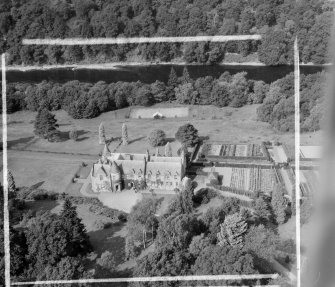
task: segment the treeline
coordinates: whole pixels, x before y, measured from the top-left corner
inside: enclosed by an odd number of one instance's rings
[[[328,61],[327,48],[332,20],[333,3],[326,0],[303,0],[298,2],[289,0],[213,0],[174,0],[170,1],[158,0],[124,0],[120,1],[102,0],[28,0],[1,1],[0,8],[0,52],[8,51],[9,64],[49,64],[87,62],[103,62],[133,60],[166,61],[183,58],[183,61],[209,64],[221,62],[227,53],[238,53],[245,56],[258,51],[260,61],[269,65],[274,65],[292,63],[292,41],[298,33],[302,61],[306,62],[323,63]],[[182,44],[164,43],[136,45],[86,46],[22,46],[22,38],[111,37],[129,37],[219,35],[234,35],[236,34],[264,34],[263,41],[250,41],[222,43],[188,43]]]
[[[76,81],[70,81],[63,84],[44,81],[38,84],[24,83],[9,83],[7,89],[7,112],[10,113],[21,110],[37,111],[43,108],[53,111],[61,109],[66,110],[74,119],[85,118],[92,118],[97,116],[104,112],[135,105],[149,106],[156,103],[167,102],[176,102],[181,104],[212,105],[221,107],[225,106],[240,107],[247,104],[262,103],[262,102],[270,86],[262,81],[247,80],[245,71],[231,76],[228,72],[223,73],[220,78],[216,79],[210,76],[199,78],[195,80],[191,79],[186,67],[179,78],[172,67],[167,85],[158,81],[151,84],[146,84],[139,82],[118,82],[108,84],[102,81],[92,84]]]
[[[253,212],[242,207],[239,199],[231,197],[224,197],[214,190],[210,189],[201,189],[195,194],[190,179],[176,197],[169,204],[164,214],[157,218],[155,214],[159,208],[158,199],[146,198],[136,204],[128,217],[126,243],[125,251],[127,259],[137,258],[133,274],[134,277],[197,275],[242,274],[264,274],[273,273],[272,261],[276,258],[286,257],[287,261],[294,260],[294,240],[281,240],[276,230],[278,225],[284,224],[288,217],[283,193],[279,189],[271,199],[262,196],[256,197],[252,204]],[[214,200],[219,204],[214,208],[210,208],[201,214],[196,213],[197,207],[210,201]],[[142,250],[147,248],[151,243],[155,243],[150,253],[140,256]],[[152,286],[148,283],[138,282],[132,286],[141,287]],[[172,282],[167,284],[156,282],[156,286],[179,286]],[[276,281],[262,280],[260,284],[267,285],[275,284]],[[212,282],[204,280],[196,283],[208,287]],[[243,279],[238,284],[249,285],[253,283]],[[219,282],[223,285],[228,284],[227,280]]]
[[[294,105],[294,74],[290,72],[287,76],[272,83],[262,105],[257,109],[258,119],[262,121],[269,122],[275,129],[282,131],[294,131],[294,114],[295,110]],[[300,111],[300,122],[302,131],[315,131],[321,129],[323,118],[325,114],[325,99],[324,95],[326,91],[326,79],[327,75],[324,71],[319,73],[306,75],[301,74],[300,92],[301,90]]]

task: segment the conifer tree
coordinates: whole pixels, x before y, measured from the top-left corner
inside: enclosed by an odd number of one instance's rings
[[[106,142],[105,131],[103,123],[101,122],[99,126],[99,144],[105,144]]]
[[[59,132],[57,129],[58,125],[54,115],[51,113],[45,108],[40,110],[39,110],[37,115],[35,119],[34,128],[34,133],[38,136],[49,141],[54,141],[58,139],[59,137]]]
[[[169,142],[167,142],[167,144],[165,146],[165,156],[168,157],[172,157],[172,150],[171,146]]]
[[[234,246],[238,246],[243,247],[244,234],[246,233],[248,227],[246,222],[245,221],[242,217],[240,213],[233,213],[235,214],[227,215],[225,219],[225,220],[220,226],[220,232],[217,233],[218,243],[221,246],[229,245]]]
[[[123,123],[122,128],[122,144],[124,145],[128,145],[129,141],[128,143],[128,136],[127,127],[125,123]]]
[[[257,216],[261,222],[264,222],[269,220],[271,215],[271,213],[267,202],[261,197],[255,200],[254,208],[255,216]]]
[[[191,83],[192,81],[192,80],[189,74],[187,67],[185,66],[183,70],[183,72],[181,80],[182,84],[184,84]]]
[[[178,84],[178,78],[176,72],[172,66],[171,68],[168,81],[168,86],[171,88],[175,88]]]
[[[63,209],[60,215],[62,220],[62,224],[67,234],[67,240],[69,243],[67,249],[67,253],[71,256],[76,256],[80,254],[85,254],[91,251],[92,249],[85,227],[81,221],[77,214],[76,207],[72,205],[72,203],[68,197],[63,204]]]
[[[285,200],[284,196],[283,187],[277,186],[273,192],[272,191],[272,196],[271,203],[275,217],[276,220],[278,224],[282,224],[285,222],[286,214],[285,210],[286,208]]]
[[[180,204],[181,212],[184,214],[188,214],[192,212],[193,210],[193,197],[194,195],[192,182],[190,181],[185,181],[186,184],[183,186],[179,196],[180,196]]]
[[[8,190],[10,197],[14,197],[16,193],[16,187],[15,183],[14,178],[11,171],[9,169],[8,171],[7,181],[8,183]]]

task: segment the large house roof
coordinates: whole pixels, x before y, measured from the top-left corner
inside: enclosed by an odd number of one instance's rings
[[[156,174],[158,173],[162,175],[169,174],[172,176],[181,174],[181,165],[180,163],[172,162],[147,162],[146,172],[147,174],[149,173]]]

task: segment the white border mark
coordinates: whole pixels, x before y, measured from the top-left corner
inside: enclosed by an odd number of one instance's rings
[[[161,282],[184,281],[188,281],[211,280],[215,281],[222,280],[236,280],[251,279],[255,280],[260,279],[275,279],[280,275],[276,274],[260,274],[238,275],[202,275],[180,276],[173,276],[151,277],[142,277],[120,278],[92,279],[66,280],[37,281],[27,282],[14,282],[10,285],[35,285],[64,284],[69,284],[78,283],[76,284],[85,283],[108,283],[131,282]]]
[[[10,248],[9,227],[9,222],[8,199],[8,183],[7,179],[8,173],[7,148],[7,117],[6,108],[7,110],[6,103],[6,66],[5,62],[6,60],[5,53],[3,53],[1,58],[2,62],[2,112],[2,130],[3,152],[3,185],[4,207],[3,205],[4,211],[4,241],[5,263],[5,286],[8,287],[10,286]]]
[[[178,37],[147,37],[119,38],[79,38],[53,39],[49,38],[43,39],[23,39],[23,45],[60,45],[64,46],[75,45],[93,45],[126,44],[159,43],[164,43],[162,42],[171,43],[198,42],[220,42],[250,40],[261,40],[262,36],[258,34],[253,35],[246,35],[204,36]]]
[[[294,79],[295,101],[295,175],[296,179],[295,183],[296,207],[296,245],[297,267],[297,287],[300,287],[301,281],[300,271],[301,269],[301,263],[300,240],[300,78],[299,55],[298,41],[297,36],[294,43]]]

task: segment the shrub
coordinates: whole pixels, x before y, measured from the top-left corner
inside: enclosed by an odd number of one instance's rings
[[[202,188],[204,189],[200,189],[193,198],[193,201],[196,203],[201,204],[205,204],[209,202],[210,200],[210,199],[214,198],[218,196],[218,194],[215,190],[208,188]]]
[[[154,129],[150,134],[148,138],[149,142],[152,147],[162,146],[166,144],[166,135],[164,131],[158,129]]]

